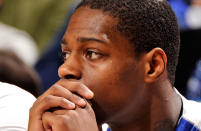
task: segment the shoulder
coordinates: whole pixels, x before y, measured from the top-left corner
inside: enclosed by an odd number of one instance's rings
[[[188,100],[182,96],[181,95],[183,103],[183,108],[182,119],[183,119],[189,122],[193,125],[200,130],[201,130],[201,103],[199,102],[194,101],[190,100]]]
[[[9,84],[0,82],[0,123],[0,128],[1,130],[7,128],[5,129],[15,130],[19,129],[20,130],[26,130],[27,128],[29,116],[29,110],[36,99],[33,95],[26,91],[14,85]],[[14,128],[16,129],[13,129]]]
[[[14,85],[2,82],[0,82],[0,102],[2,98],[7,97],[11,97],[16,95],[18,96],[14,101],[18,100],[19,97],[19,99],[21,98],[25,98],[25,97],[28,99],[23,100],[24,102],[29,101],[27,102],[32,101],[34,100],[34,102],[36,98],[30,93],[22,89],[21,88]]]

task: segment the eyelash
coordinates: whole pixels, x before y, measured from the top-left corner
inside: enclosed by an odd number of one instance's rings
[[[95,50],[91,49],[87,49],[86,52],[85,57],[90,60],[95,60],[99,59],[104,55],[102,54],[98,51],[94,49]],[[93,56],[94,55],[96,56]],[[94,57],[96,58],[93,58]]]
[[[69,56],[67,58],[66,56],[67,54],[70,55],[71,52],[69,51],[63,51],[62,54],[64,62]]]
[[[100,52],[95,49],[88,49],[84,52],[84,56],[89,60],[93,61],[101,58],[102,56],[103,58],[103,54],[102,53],[98,53]],[[71,51],[63,51],[62,54],[64,61],[67,60],[71,53]]]

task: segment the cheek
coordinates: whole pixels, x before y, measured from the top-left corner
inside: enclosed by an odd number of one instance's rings
[[[101,108],[101,112],[100,114],[112,115],[122,109],[123,106],[129,101],[130,101],[136,89],[135,86],[137,86],[139,81],[134,77],[137,76],[136,71],[135,64],[131,63],[127,63],[123,64],[118,63],[110,62],[110,64],[99,66],[99,68],[93,68],[88,72],[87,73],[87,79],[85,79],[86,85],[94,92],[95,96],[95,101],[98,106],[98,109],[94,112],[99,112]]]

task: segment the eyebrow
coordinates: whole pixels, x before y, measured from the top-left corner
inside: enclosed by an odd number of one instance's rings
[[[106,44],[106,42],[102,40],[91,37],[87,38],[88,37],[81,37],[76,40],[79,41],[81,43],[92,42],[96,42],[104,44]]]
[[[88,37],[80,37],[76,39],[78,40],[77,41],[81,43],[92,42],[97,42],[102,44],[106,44],[106,42],[102,40],[91,37],[87,38]],[[68,44],[65,39],[62,39],[61,41],[61,45],[68,45]]]

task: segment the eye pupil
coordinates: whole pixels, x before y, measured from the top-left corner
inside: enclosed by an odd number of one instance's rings
[[[94,52],[90,51],[87,53],[91,56],[92,56]]]
[[[65,60],[69,57],[70,53],[71,52],[62,52],[63,59]]]
[[[88,53],[89,57],[93,59],[93,57],[97,56],[96,55],[96,53],[92,51],[89,51]]]
[[[86,58],[90,60],[94,60],[98,59],[102,57],[102,53],[101,55],[99,52],[91,50],[87,50],[85,56]],[[70,55],[72,53],[69,51],[66,51],[62,52],[62,54],[64,61],[66,61]]]
[[[100,55],[98,55],[100,54],[94,51],[88,50],[87,53],[87,55],[86,55],[88,59],[94,60],[99,58]]]

